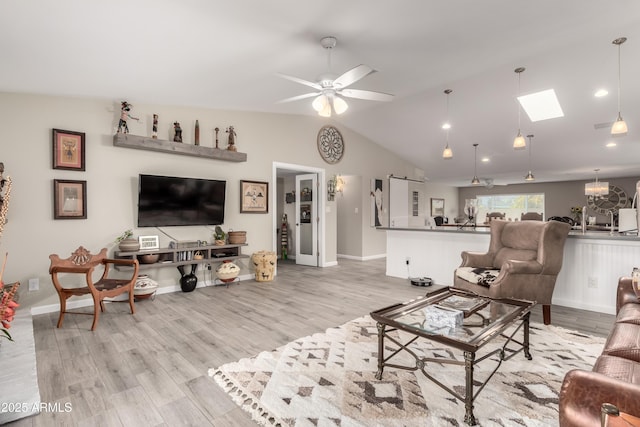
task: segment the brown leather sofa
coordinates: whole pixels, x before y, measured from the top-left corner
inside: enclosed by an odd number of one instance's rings
[[[620,411],[636,416],[640,416],[640,303],[633,290],[630,278],[623,277],[619,279],[617,291],[616,322],[608,337],[603,350],[591,371],[579,370],[571,370],[566,374],[560,391],[559,406],[559,421],[561,427],[578,427],[601,426],[601,405],[606,402],[615,405]]]

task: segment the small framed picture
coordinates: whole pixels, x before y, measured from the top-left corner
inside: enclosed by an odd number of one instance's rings
[[[53,129],[52,139],[53,157],[53,169],[59,169],[81,171],[85,171],[85,133],[57,129]]]
[[[54,179],[54,219],[87,219],[86,187],[86,181],[66,180],[60,180]]]
[[[249,181],[241,180],[241,192],[240,190],[241,198],[241,202],[240,213],[268,213],[268,182]]]
[[[444,216],[444,199],[438,198],[431,198],[431,215],[432,217],[439,216]]]
[[[155,236],[139,236],[140,251],[141,250],[154,250],[159,249],[159,238],[156,234]]]

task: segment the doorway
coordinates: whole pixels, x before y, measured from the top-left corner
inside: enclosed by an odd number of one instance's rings
[[[325,170],[308,166],[273,162],[273,182],[276,190],[271,193],[271,202],[274,207],[273,226],[273,250],[277,253],[280,260],[287,259],[297,264],[313,266],[325,266],[325,219],[323,214],[325,207],[324,198],[320,196],[327,191],[324,184]],[[286,238],[288,243],[286,252],[282,250],[282,232],[284,220],[286,223],[287,234]]]

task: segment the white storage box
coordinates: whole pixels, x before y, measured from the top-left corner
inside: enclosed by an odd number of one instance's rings
[[[433,306],[428,306],[423,309],[425,314],[426,322],[426,327],[449,327],[454,328],[462,325],[464,317],[463,311],[432,305]]]

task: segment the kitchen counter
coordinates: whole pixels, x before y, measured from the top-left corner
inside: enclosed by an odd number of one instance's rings
[[[587,231],[584,233],[579,229],[572,229],[569,234],[569,238],[588,239],[623,240],[636,241],[640,242],[640,237],[636,234],[628,234],[615,232],[612,236],[610,231],[602,226],[589,226]],[[441,226],[418,228],[398,228],[378,227],[378,229],[385,230],[425,232],[440,232],[462,234],[489,234],[490,230],[489,226],[485,225],[479,225],[474,228],[467,226],[462,228],[452,225]]]
[[[611,314],[615,313],[615,291],[619,277],[629,275],[634,267],[640,267],[640,237],[636,235],[628,235],[616,233],[612,236],[609,231],[589,230],[583,234],[580,230],[572,230],[565,244],[563,266],[557,278],[552,304]],[[461,251],[486,252],[489,246],[490,236],[489,227],[463,228],[447,226],[428,228],[386,228],[387,242],[386,275],[403,278],[424,276],[432,278],[437,284],[452,284],[454,271],[461,263]]]

